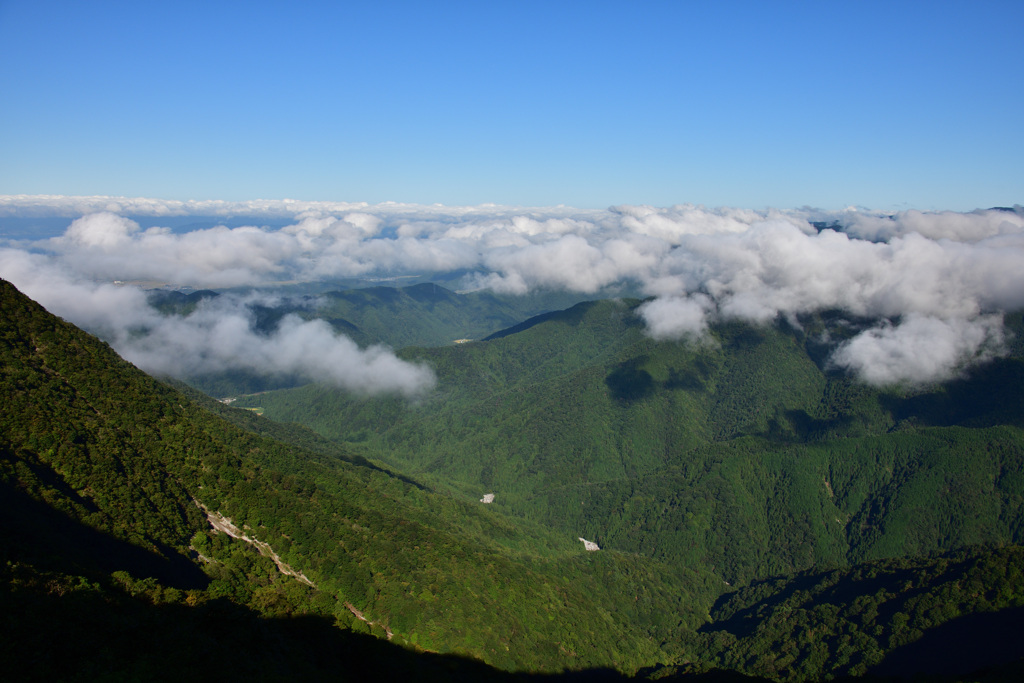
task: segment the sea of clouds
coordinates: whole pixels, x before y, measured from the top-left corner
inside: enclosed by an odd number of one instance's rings
[[[225,288],[401,273],[470,272],[465,286],[512,294],[555,289],[591,294],[625,281],[653,298],[639,309],[652,338],[700,343],[716,320],[740,320],[761,324],[827,309],[879,322],[838,346],[830,361],[874,385],[937,382],[1005,351],[1004,312],[1024,309],[1024,209],[882,214],[863,210],[828,212],[810,209],[761,211],[682,205],[664,208],[621,206],[603,210],[485,206],[464,207],[283,201],[237,202],[179,202],[101,197],[0,197],[0,216],[68,216],[63,234],[30,242],[0,239],[0,275],[57,314],[110,341],[122,355],[146,370],[178,376],[235,368],[297,374],[359,392],[394,392],[413,396],[430,389],[435,379],[429,368],[400,360],[385,347],[360,348],[322,322],[288,318],[270,335],[254,332],[251,310],[254,295],[217,297],[187,316],[163,316],[150,307],[143,291],[113,281],[148,280],[198,288]],[[220,226],[178,233],[163,227],[144,228],[126,216],[190,216],[286,218],[284,228]]]

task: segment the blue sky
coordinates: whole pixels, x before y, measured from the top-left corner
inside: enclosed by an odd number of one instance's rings
[[[51,194],[235,200],[288,197],[305,200],[600,207],[621,204],[793,207],[963,210],[1024,202],[1024,52],[1020,40],[1024,2],[624,2],[132,3],[0,0],[0,194]]]

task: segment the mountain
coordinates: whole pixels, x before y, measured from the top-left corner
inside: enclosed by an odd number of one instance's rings
[[[269,638],[260,618],[299,619],[323,638],[323,623],[351,633],[374,633],[406,647],[393,661],[413,666],[408,652],[458,653],[510,670],[553,671],[605,666],[628,671],[666,658],[658,646],[680,625],[696,626],[712,593],[701,573],[617,553],[587,553],[575,538],[510,519],[493,507],[456,501],[297,430],[276,430],[291,440],[306,440],[310,450],[285,444],[237,426],[122,361],[108,346],[46,312],[2,282],[0,385],[5,397],[0,445],[3,498],[4,600],[19,610],[5,613],[6,661],[32,663],[62,679],[68,673],[47,658],[53,632],[61,635],[74,662],[75,640],[90,629],[80,620],[98,605],[117,614],[114,624],[150,619],[151,606],[175,614],[182,624],[203,624],[206,635],[241,614],[246,627]],[[225,518],[264,549],[215,531],[210,519],[225,527]],[[173,633],[188,655],[204,646],[188,636],[191,625]],[[11,616],[37,606],[44,617],[28,622]],[[218,407],[244,426],[251,413]],[[150,664],[166,657],[159,643],[153,643]],[[446,660],[429,665],[440,671],[463,665]],[[108,664],[128,646],[112,644]],[[391,656],[375,646],[371,655]]]
[[[218,403],[183,385],[159,383],[120,359],[106,344],[62,322],[0,280],[0,554],[0,659],[12,680],[180,680],[182,676],[265,680],[390,677],[448,680],[522,680],[561,672],[565,678],[731,680],[749,676],[809,680],[835,675],[901,675],[928,671],[923,653],[945,650],[949,676],[1006,681],[1020,670],[1017,650],[961,652],[944,645],[968,631],[999,644],[1024,606],[1024,554],[1019,547],[1020,434],[1010,394],[965,411],[956,398],[993,392],[1019,361],[1013,355],[1002,371],[907,395],[867,391],[814,362],[812,343],[795,329],[720,328],[710,348],[658,344],[642,337],[631,301],[587,303],[549,316],[492,341],[404,352],[434,362],[442,381],[437,396],[411,406],[395,401],[347,402],[324,394],[361,440],[350,445]],[[579,537],[598,541],[603,550],[587,552]],[[305,393],[267,393],[268,403]]]
[[[515,323],[524,317],[518,307],[487,292],[459,294],[431,282],[400,288],[380,286],[328,292],[321,296],[316,316],[328,321],[340,332],[346,333],[361,344],[385,343],[394,348],[413,344],[428,346],[452,344],[455,339],[476,338]]]
[[[399,399],[360,399],[317,385],[249,397],[242,404],[262,407],[269,418],[308,426],[383,463],[469,499],[494,492],[495,505],[519,517],[596,540],[601,546],[673,563],[711,568],[729,585],[827,565],[947,551],[974,543],[1020,543],[1024,521],[1024,395],[1021,391],[1024,363],[1019,350],[946,384],[920,389],[874,390],[830,368],[820,341],[826,328],[837,338],[841,326],[826,315],[759,328],[730,322],[713,329],[711,339],[699,345],[654,341],[644,335],[634,299],[585,303],[528,321],[488,340],[456,347],[404,350],[405,357],[428,362],[438,371],[439,386],[432,395],[411,405]],[[1020,315],[1008,321],[1019,329]]]
[[[568,307],[580,301],[581,295],[562,292],[536,292],[522,296],[500,295],[484,291],[456,292],[434,283],[420,283],[402,287],[375,285],[356,289],[332,290],[312,295],[279,294],[272,296],[250,292],[227,294],[237,312],[241,306],[256,335],[274,334],[284,316],[295,315],[304,320],[318,319],[328,323],[336,333],[345,335],[363,347],[381,344],[395,348],[410,346],[445,346],[485,337],[535,315]],[[211,395],[223,397],[296,386],[308,381],[298,377],[236,369],[231,371],[205,373],[185,378],[189,384]],[[206,290],[186,294],[167,290],[151,290],[148,297],[150,305],[162,315],[190,316],[204,299],[216,306],[217,292]]]
[[[434,283],[420,283],[400,288],[380,286],[326,292],[317,301],[317,307],[304,315],[328,320],[339,332],[347,334],[362,345],[382,343],[395,348],[410,346],[449,346],[456,340],[480,339],[536,315],[569,307],[581,301],[581,295],[567,292],[544,291],[514,296],[497,294],[485,291],[456,292]]]

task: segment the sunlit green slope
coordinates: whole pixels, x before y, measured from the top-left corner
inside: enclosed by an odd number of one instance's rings
[[[416,649],[467,654],[508,670],[546,671],[601,666],[630,670],[669,658],[674,633],[701,624],[718,589],[707,573],[621,553],[586,553],[576,537],[510,518],[494,507],[448,498],[307,436],[312,451],[290,446],[243,428],[252,415],[234,411],[231,423],[121,361],[108,346],[53,317],[5,283],[0,283],[0,386],[5,400],[0,425],[5,598],[15,602],[41,591],[49,600],[76,587],[189,608],[226,600],[267,616],[317,615],[354,631],[369,631]],[[284,574],[251,546],[213,531],[198,503],[231,519],[241,532],[269,546],[283,564],[303,574],[315,587]]]
[[[723,670],[781,680],[818,680],[828,676],[930,673],[943,680],[1016,680],[1020,667],[1021,548],[999,542],[1019,538],[1022,478],[1016,357],[963,379],[918,395],[877,394],[821,371],[800,332],[719,328],[714,346],[657,345],[639,335],[630,302],[601,302],[550,315],[491,342],[435,352],[443,380],[438,404],[359,403],[351,419],[389,415],[377,428],[412,428],[405,410],[423,425],[426,446],[445,430],[431,427],[430,413],[450,402],[452,424],[478,411],[501,426],[515,419],[487,407],[517,406],[529,416],[523,430],[578,397],[605,411],[604,439],[641,450],[655,442],[662,452],[630,466],[586,431],[576,432],[581,462],[560,470],[557,458],[531,450],[540,485],[495,461],[488,488],[499,497],[487,506],[467,494],[484,489],[480,468],[450,479],[462,493],[452,498],[299,427],[275,423],[152,380],[118,358],[107,346],[53,317],[0,281],[0,608],[0,661],[9,680],[333,679],[514,680],[505,671],[535,672],[608,667],[654,679],[721,676]],[[277,564],[246,543],[213,531],[197,500],[279,555]],[[435,448],[420,472],[440,487],[467,455]],[[676,420],[643,442],[625,424],[627,419]],[[774,358],[790,390],[769,366],[741,393],[726,384]],[[569,447],[568,435],[537,428],[530,437]],[[599,540],[606,549],[586,554],[576,535]],[[417,465],[416,452],[405,449],[394,462]],[[586,453],[607,457],[599,469],[588,466]],[[942,548],[962,548],[942,556],[919,556]],[[458,372],[464,391],[443,381]],[[364,422],[363,448],[376,440]],[[864,558],[907,557],[841,566]],[[301,572],[313,586],[281,571]],[[577,408],[582,425],[597,424]],[[518,344],[525,338],[547,355]],[[430,653],[463,653],[474,660]],[[786,567],[814,567],[796,575]]]
[[[358,399],[315,385],[248,398],[272,419],[300,422],[413,476],[459,491],[467,500],[494,492],[495,505],[525,518],[597,540],[602,546],[714,571],[730,584],[811,567],[947,550],[970,543],[1019,542],[1024,532],[1024,420],[1023,364],[1018,353],[978,369],[965,378],[922,391],[872,389],[829,369],[821,331],[839,332],[828,315],[806,318],[799,328],[784,324],[764,327],[730,324],[713,328],[710,340],[699,345],[654,341],[645,337],[632,300],[591,302],[529,321],[489,340],[453,348],[407,349],[406,356],[431,363],[440,376],[436,392],[413,404],[396,399]]]
[[[396,348],[408,346],[447,346],[467,340],[480,339],[541,313],[565,308],[581,301],[581,295],[569,292],[536,292],[521,296],[500,295],[485,291],[457,292],[433,283],[421,283],[403,287],[375,286],[356,289],[334,290],[315,295],[276,298],[253,297],[244,305],[254,330],[260,333],[271,333],[286,315],[322,320],[363,347],[380,344]],[[294,386],[304,383],[301,378],[249,370],[237,369],[183,378],[191,385],[213,396],[224,397]],[[185,294],[175,291],[153,290],[149,292],[149,304],[165,315],[191,315],[203,301],[216,299],[221,294],[206,290]]]
[[[549,291],[534,292],[520,296],[496,294],[486,290],[458,292],[433,283],[420,283],[403,287],[378,286],[325,292],[316,298],[313,308],[297,311],[300,315],[324,319],[362,345],[381,343],[397,348],[408,346],[447,346],[457,340],[482,338],[544,312],[565,309],[584,298],[573,292]]]

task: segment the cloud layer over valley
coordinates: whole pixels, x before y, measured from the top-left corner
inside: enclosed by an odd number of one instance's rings
[[[414,398],[433,387],[436,378],[428,367],[403,361],[388,348],[376,345],[362,350],[349,338],[336,333],[322,320],[304,320],[295,315],[285,316],[271,332],[258,332],[252,305],[274,305],[273,299],[256,295],[245,296],[227,295],[201,300],[188,315],[163,315],[154,308],[141,288],[92,281],[67,272],[54,257],[10,249],[0,249],[0,274],[52,312],[107,340],[124,358],[151,373],[182,378],[238,370],[264,375],[290,376],[326,383],[360,394],[396,393]]]
[[[198,288],[223,288],[392,274],[466,272],[464,286],[511,294],[554,288],[592,295],[623,282],[654,298],[639,309],[653,338],[699,341],[716,320],[743,320],[758,324],[818,311],[838,310],[853,318],[877,321],[836,348],[831,361],[873,384],[924,383],[948,378],[967,365],[1002,353],[1005,341],[1001,314],[1024,308],[1024,212],[1020,208],[965,213],[908,211],[890,215],[864,211],[708,209],[690,205],[661,208],[622,206],[603,211],[485,206],[463,208],[390,204],[364,205],[309,202],[189,203],[104,198],[0,197],[0,216],[68,215],[64,233],[32,242],[0,242],[0,275],[58,314],[109,340],[124,356],[148,370],[173,374],[207,372],[223,368],[266,369],[329,380],[355,391],[391,391],[412,395],[431,386],[430,370],[401,361],[385,348],[362,349],[321,322],[287,318],[270,335],[255,332],[245,297],[225,296],[204,303],[188,316],[162,316],[149,306],[141,289],[113,285],[112,281],[159,281]],[[166,227],[141,228],[134,216],[252,216],[254,225],[230,228],[222,226],[178,232]],[[289,223],[278,230],[260,226],[260,216]]]

